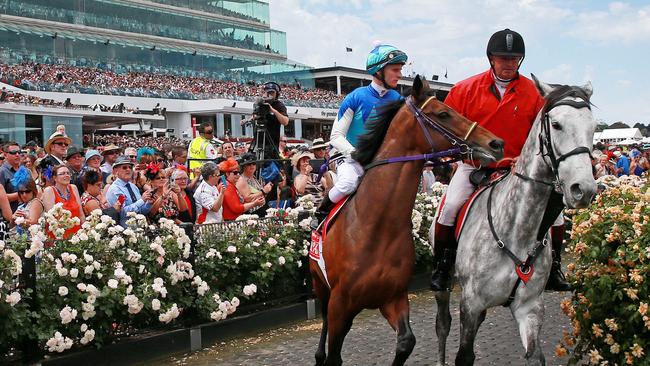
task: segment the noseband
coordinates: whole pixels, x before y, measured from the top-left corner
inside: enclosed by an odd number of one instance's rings
[[[591,157],[591,148],[584,146],[579,146],[568,152],[557,157],[553,148],[550,131],[550,121],[549,112],[556,107],[564,105],[570,106],[577,109],[586,108],[591,109],[591,105],[588,100],[585,100],[581,97],[577,97],[584,100],[575,101],[568,99],[561,99],[546,108],[542,120],[542,127],[538,136],[539,142],[539,155],[550,158],[550,165],[545,158],[544,161],[551,169],[555,178],[554,182],[548,182],[525,176],[519,173],[515,173],[516,176],[525,180],[534,182],[554,187],[556,193],[561,193],[561,182],[559,176],[559,167],[560,163],[572,155],[587,154]]]
[[[465,134],[461,139],[439,122],[426,115],[423,110],[429,102],[435,99],[435,96],[431,96],[423,103],[421,107],[418,107],[413,103],[411,98],[406,99],[406,104],[411,112],[414,114],[415,118],[422,130],[431,148],[431,153],[411,156],[395,157],[374,161],[364,167],[365,170],[381,165],[392,163],[422,160],[433,160],[435,165],[441,165],[452,161],[442,163],[439,159],[445,157],[453,157],[453,161],[459,160],[460,156],[465,155],[472,156],[473,149],[468,145],[467,140],[476,128],[478,122],[473,123]],[[436,152],[432,136],[427,126],[439,133],[451,143],[452,147],[451,149]]]

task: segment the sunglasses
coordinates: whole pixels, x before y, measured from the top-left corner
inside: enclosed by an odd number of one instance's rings
[[[20,153],[20,150],[15,150],[13,151],[6,151],[6,153],[12,155],[16,155]]]
[[[230,172],[230,174],[235,175],[240,175],[240,172],[238,171],[232,171],[234,172]]]
[[[207,130],[209,131],[204,131],[204,134],[213,134],[213,131],[211,130]]]
[[[30,190],[18,190],[17,193],[19,194],[23,194],[32,193],[32,191]]]
[[[137,155],[129,155],[128,157],[131,159],[136,159],[137,157]]]
[[[69,146],[69,144],[64,142],[55,142],[52,144],[60,146],[67,147]]]

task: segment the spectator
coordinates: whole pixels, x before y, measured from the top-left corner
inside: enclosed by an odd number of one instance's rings
[[[11,181],[21,165],[20,146],[15,142],[11,141],[6,143],[1,147],[5,157],[4,162],[0,168],[0,185],[3,186],[13,213],[19,205],[19,199],[17,189],[12,185]]]
[[[299,152],[292,157],[292,163],[295,169],[298,173],[294,180],[294,188],[298,198],[307,195],[312,195],[315,206],[318,206],[323,198],[324,189],[322,180],[317,182],[317,175],[312,173],[313,169],[309,162],[314,156],[308,152]]]
[[[52,178],[54,183],[52,186],[46,187],[43,193],[43,205],[46,212],[50,210],[58,203],[62,204],[63,209],[70,211],[72,217],[79,217],[80,223],[71,228],[66,230],[63,236],[65,238],[69,238],[81,228],[80,224],[83,223],[85,218],[81,205],[81,201],[77,187],[71,183],[71,174],[69,168],[65,165],[57,165],[52,170]],[[48,233],[52,239],[56,236],[51,233]]]
[[[113,145],[109,145],[102,150],[101,154],[104,162],[101,166],[101,170],[104,174],[104,176],[106,177],[112,174],[112,168],[118,156],[121,149],[119,146]],[[104,177],[104,183],[105,179]]]
[[[124,155],[125,155],[130,159],[132,163],[136,164],[137,160],[137,149],[134,147],[127,147],[124,151]]]
[[[27,168],[30,171],[32,179],[35,180],[38,178],[38,173],[36,169],[36,165],[35,162],[37,158],[36,155],[28,150],[28,153],[22,155],[21,164]]]
[[[628,157],[627,158],[627,153],[621,153],[621,151],[614,151],[614,155],[617,159],[616,167],[618,176],[627,175],[629,175],[630,171],[630,161]]]
[[[232,142],[224,142],[221,146],[222,153],[222,157],[225,159],[234,158],[235,154],[235,152],[234,147]]]
[[[240,157],[242,172],[236,183],[237,190],[244,200],[244,202],[251,202],[260,197],[264,198],[272,190],[273,186],[272,182],[268,182],[266,185],[262,185],[262,183],[255,178],[255,173],[257,169],[255,155],[251,153],[246,153]],[[264,216],[265,210],[264,204],[253,212],[260,216]]]
[[[179,202],[177,192],[181,191],[175,184],[173,187],[167,176],[167,174],[160,164],[156,163],[151,163],[146,166],[145,174],[148,180],[148,185],[152,191],[153,203],[152,207],[149,213],[149,217],[156,222],[161,218],[176,220],[181,209],[180,205],[183,205],[183,209],[187,210],[185,201]]]
[[[219,168],[214,162],[207,162],[201,166],[201,173],[203,180],[199,185],[194,193],[194,197],[196,205],[197,224],[218,223],[223,221],[223,206],[225,190],[223,186],[219,181]]]
[[[131,182],[133,178],[133,164],[127,156],[120,156],[112,166],[113,170],[117,170],[114,175],[116,179],[112,183],[107,191],[106,198],[110,206],[114,206],[118,201],[122,202],[120,214],[120,225],[126,228],[127,215],[130,211],[139,214],[148,214],[152,206],[153,200],[151,191],[146,191],[141,195],[136,185]]]
[[[601,154],[598,160],[598,162],[595,166],[595,173],[594,175],[596,179],[600,178],[607,175],[615,175],[616,169],[610,160],[608,159],[607,154]]]
[[[13,181],[14,186],[16,186],[20,201],[20,204],[14,214],[14,219],[21,217],[24,219],[24,223],[18,226],[17,229],[18,234],[22,234],[23,230],[22,227],[28,227],[32,225],[37,224],[44,211],[44,205],[42,201],[38,196],[38,188],[28,169],[23,167],[15,174]]]
[[[2,214],[0,217],[0,240],[4,241],[8,239],[9,230],[9,226],[12,220],[12,212],[4,187],[0,185],[0,210]]]
[[[111,208],[103,192],[103,185],[101,173],[95,170],[92,169],[88,170],[82,175],[81,180],[83,186],[84,192],[81,197],[81,204],[84,211],[85,215],[90,215],[94,210],[98,209],[102,210],[102,214],[107,215],[114,219],[118,223],[120,219],[120,214],[122,203],[118,200]]]
[[[429,194],[433,194],[433,186],[436,181],[435,176],[433,172],[434,163],[430,161],[426,161],[424,165],[422,176],[421,185],[421,193]]]
[[[60,132],[54,132],[50,137],[45,145],[44,149],[47,154],[42,162],[42,166],[47,167],[53,167],[59,165],[64,165],[68,147],[71,145],[71,139],[66,135]]]
[[[81,184],[80,177],[82,169],[83,168],[85,159],[84,158],[83,150],[73,145],[69,147],[66,155],[66,159],[67,165],[71,173],[71,182],[79,187]]]
[[[313,142],[311,147],[310,150],[313,154],[315,159],[325,159],[327,154],[327,148],[329,144],[325,142],[323,138],[316,138]]]
[[[172,168],[176,168],[183,169],[187,172],[187,166],[186,166],[188,154],[186,148],[182,146],[174,146],[171,151],[172,153]]]
[[[188,151],[190,162],[189,167],[192,172],[197,168],[201,167],[206,159],[213,159],[217,158],[217,149],[213,146],[212,141],[214,137],[214,128],[210,122],[202,122],[198,129],[199,135],[190,143]]]
[[[234,220],[243,213],[250,210],[264,205],[264,196],[259,196],[246,203],[237,190],[236,185],[240,177],[239,165],[234,158],[230,158],[219,163],[219,170],[224,173],[226,180],[225,195],[223,203],[223,217],[224,221],[229,221]]]
[[[189,179],[187,172],[184,170],[176,169],[172,171],[170,180],[177,185],[179,189],[178,194],[179,199],[179,214],[178,218],[180,222],[191,223],[196,222],[196,203],[188,185]],[[180,201],[185,201],[185,206],[181,205]]]

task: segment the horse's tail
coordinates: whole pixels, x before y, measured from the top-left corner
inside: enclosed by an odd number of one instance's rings
[[[437,305],[436,326],[436,333],[438,340],[438,357],[437,366],[445,366],[446,348],[446,343],[450,330],[451,325],[450,304],[450,296],[451,292],[447,291],[435,292],[435,296]]]

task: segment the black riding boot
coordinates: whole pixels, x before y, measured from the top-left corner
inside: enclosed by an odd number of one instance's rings
[[[456,250],[457,244],[453,236],[453,232],[454,228],[436,223],[435,231],[434,256],[434,263],[435,267],[431,277],[430,287],[434,291],[450,291],[452,283],[451,273],[454,267]]]
[[[310,225],[313,230],[316,230],[318,227],[325,219],[335,204],[332,202],[327,194],[325,194],[323,199],[315,212],[315,218]]]
[[[571,284],[567,282],[561,268],[561,254],[563,243],[563,239],[565,231],[565,225],[559,226],[552,226],[551,231],[552,257],[553,261],[549,278],[546,284],[546,290],[553,291],[571,291],[573,288]]]

